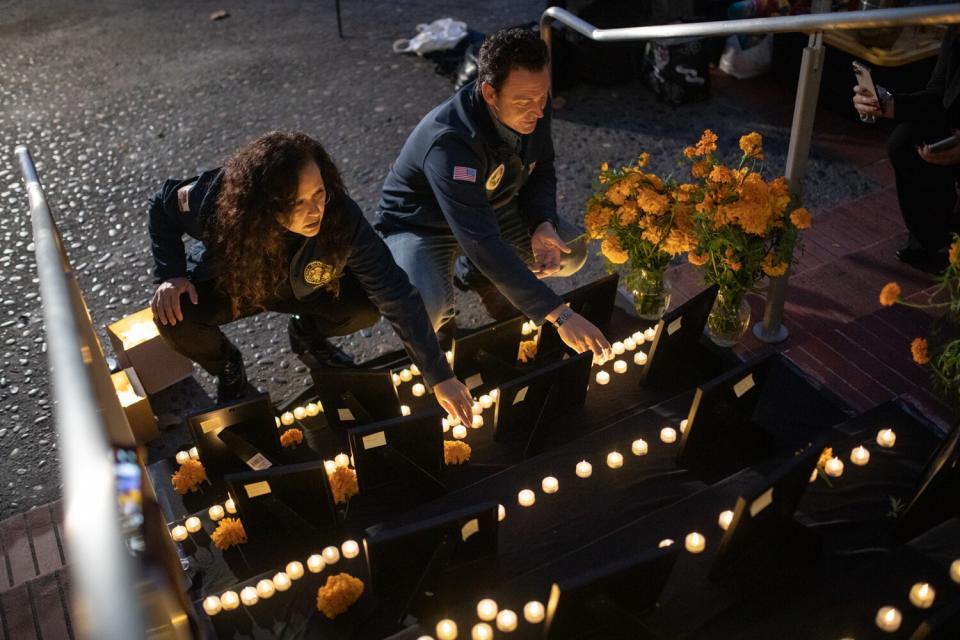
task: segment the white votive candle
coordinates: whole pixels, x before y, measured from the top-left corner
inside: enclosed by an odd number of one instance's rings
[[[292,561],[286,565],[285,572],[291,580],[298,580],[303,577],[304,573],[303,563],[297,561]]]
[[[634,363],[639,366],[645,365],[647,361],[647,354],[641,351],[637,351],[634,355]]]
[[[275,416],[275,424],[277,428],[280,428],[281,424],[280,418],[279,416]]]
[[[896,434],[892,429],[888,428],[879,431],[877,435],[876,441],[879,446],[886,448],[890,448],[894,446],[896,439]]]
[[[666,538],[661,540],[658,544],[659,549],[660,548],[665,548],[673,545],[674,544],[674,540],[669,538]]]
[[[340,560],[340,552],[336,546],[327,546],[321,551],[321,555],[323,559],[327,565],[332,565],[336,563]]]
[[[632,337],[628,337],[623,341],[624,347],[626,351],[634,351],[637,347],[637,342]]]
[[[292,583],[290,577],[284,572],[279,572],[274,575],[272,580],[275,587],[278,592],[283,592],[289,589]]]
[[[328,476],[334,473],[337,467],[335,462],[332,460],[324,460],[324,464],[325,470]]]
[[[532,334],[536,325],[528,321],[524,321],[522,325],[521,330],[521,335],[526,336]]]
[[[199,460],[200,458],[198,450],[199,449],[195,446],[189,449],[188,453],[190,458],[194,460]]]
[[[261,579],[256,586],[256,593],[260,599],[269,599],[275,594],[276,588],[272,580],[268,579]]]
[[[844,466],[843,461],[836,457],[833,457],[826,461],[824,465],[824,470],[827,475],[831,477],[839,477],[843,474]]]
[[[557,492],[559,488],[559,484],[558,479],[552,476],[548,476],[542,479],[541,485],[542,489],[545,494],[552,494]]]
[[[301,406],[296,406],[293,411],[294,417],[298,420],[303,420],[307,415],[305,407]]]
[[[171,530],[171,536],[174,541],[181,542],[187,539],[188,535],[187,529],[182,525],[175,525]]]
[[[625,350],[625,346],[623,342],[617,341],[611,345],[612,350],[615,355],[622,355]]]
[[[220,505],[212,505],[208,510],[208,515],[211,520],[215,522],[221,520],[225,515],[224,508]]]
[[[341,546],[341,551],[344,558],[349,559],[353,559],[359,555],[359,546],[357,542],[353,540],[345,540]]]
[[[506,609],[502,609],[497,615],[496,621],[497,629],[504,632],[511,632],[517,629],[517,615],[512,610]]]
[[[453,351],[449,350],[445,352],[445,357],[448,363],[452,365],[454,361],[454,356]]]
[[[402,382],[401,378],[400,377],[397,373],[392,373],[391,375],[392,381],[395,387],[399,387]]]
[[[288,426],[292,425],[295,421],[295,415],[291,412],[288,411],[281,414],[280,419],[282,425]]]
[[[493,404],[493,398],[489,395],[485,394],[480,396],[479,401],[481,407],[485,409],[487,408],[491,408]]]
[[[685,536],[685,547],[690,553],[697,554],[701,553],[705,548],[706,541],[704,536],[697,532],[691,532]]]
[[[529,507],[535,504],[536,498],[535,493],[531,490],[525,489],[518,492],[518,503],[522,506]]]
[[[441,423],[443,432],[446,433],[448,432],[450,428],[450,424],[448,419],[446,418],[442,418]]]
[[[411,408],[407,405],[401,405],[400,409],[401,415],[402,416],[407,416],[411,415]]]
[[[929,608],[933,605],[936,593],[934,589],[929,583],[916,583],[911,588],[909,595],[910,602],[915,606],[919,608],[925,609]]]
[[[423,397],[426,393],[426,388],[424,384],[420,383],[417,383],[412,386],[412,392],[415,397]]]
[[[870,454],[868,450],[862,446],[858,446],[852,450],[850,457],[852,463],[858,466],[863,466],[867,464],[870,458]]]
[[[719,515],[718,522],[719,525],[722,530],[727,530],[732,522],[735,513],[731,510],[725,510]]]
[[[483,416],[479,415],[472,416],[471,428],[475,429],[479,429],[484,425],[484,421]]]
[[[460,424],[461,424],[461,422],[460,418],[456,415],[448,415],[447,418],[448,423],[452,426],[456,426]]]
[[[478,400],[474,400],[471,407],[471,411],[473,415],[481,415],[483,412],[483,407]]]
[[[344,468],[349,466],[350,460],[349,456],[341,452],[336,455],[334,459],[335,466],[338,468]]]
[[[504,505],[500,504],[498,504],[498,521],[502,521],[505,519],[506,515],[506,511]]]
[[[325,563],[323,557],[319,554],[314,554],[307,558],[307,566],[308,570],[312,573],[318,573],[322,571],[325,567]]]
[[[646,441],[642,439],[637,439],[632,442],[631,446],[631,450],[634,455],[638,456],[642,456],[647,455],[648,451],[648,445]]]
[[[400,371],[399,376],[402,382],[408,382],[412,379],[413,375],[410,369],[405,368]]]
[[[621,468],[623,464],[623,455],[616,451],[608,453],[606,460],[608,467],[615,469]]]
[[[493,637],[493,631],[491,626],[485,622],[481,622],[474,625],[471,630],[471,640],[491,640]]]
[[[188,451],[179,451],[176,455],[175,459],[178,464],[183,464],[190,459],[190,455],[189,455]]]
[[[483,621],[491,621],[495,619],[498,612],[498,606],[495,600],[487,598],[478,601],[476,609],[478,618]]]
[[[677,438],[677,433],[675,429],[671,427],[663,427],[660,432],[660,438],[662,442],[669,444],[676,442]]]
[[[242,589],[240,593],[240,601],[246,606],[250,607],[256,605],[259,601],[259,597],[256,588],[252,586],[247,586]]]
[[[220,600],[223,610],[229,611],[237,609],[240,603],[239,595],[234,590],[229,590],[220,595]]]
[[[419,376],[421,373],[419,368],[416,364],[412,364],[414,365],[411,365],[410,369],[412,376]]]
[[[652,341],[656,336],[656,327],[648,327],[644,332],[644,337],[646,341]]]
[[[960,584],[960,559],[952,561],[950,568],[950,576],[953,582]]]
[[[437,623],[435,630],[438,640],[456,640],[457,636],[457,625],[453,620],[447,619],[443,619]]]
[[[203,604],[203,609],[208,616],[213,616],[219,614],[222,609],[221,599],[215,595],[211,595],[204,599]]]
[[[627,362],[623,360],[616,360],[613,365],[613,369],[615,373],[622,374],[627,371]]]
[[[631,338],[635,341],[637,345],[642,345],[645,341],[645,336],[643,331],[637,331],[632,334]]]
[[[186,529],[190,533],[195,533],[201,530],[202,526],[201,520],[197,516],[192,516],[187,518],[184,524]]]
[[[467,430],[465,426],[461,425],[458,425],[452,428],[452,434],[455,439],[462,439],[466,438],[467,434]]]
[[[493,388],[495,389],[490,390],[489,395],[491,399],[495,402],[498,400],[500,392],[498,388]]]
[[[688,419],[684,418],[686,419],[681,420],[679,427],[680,433],[685,433],[687,429],[688,425]]]
[[[307,415],[313,417],[318,415],[320,411],[320,406],[316,403],[312,402],[307,404],[305,408]]]
[[[545,609],[542,603],[538,601],[530,601],[525,604],[523,611],[524,618],[528,623],[537,624],[543,621],[545,616]]]
[[[587,478],[591,476],[592,472],[592,465],[585,460],[581,460],[576,466],[576,475],[581,478]]]
[[[610,379],[610,375],[606,371],[600,370],[602,371],[598,371],[595,377],[596,382],[600,385],[605,385],[609,383]]]
[[[228,499],[224,504],[225,509],[228,514],[236,514],[237,512],[236,506],[234,501],[232,498],[228,498]]]
[[[886,632],[892,633],[898,630],[902,622],[902,614],[896,607],[886,606],[878,610],[875,621],[878,628]]]

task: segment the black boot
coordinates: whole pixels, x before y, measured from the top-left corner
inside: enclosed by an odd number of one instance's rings
[[[223,404],[228,403],[258,394],[258,390],[248,381],[242,357],[239,351],[233,348],[218,378],[217,395],[217,404]]]
[[[500,292],[496,286],[479,273],[466,256],[459,256],[455,264],[453,281],[455,286],[462,291],[473,291],[477,293],[487,313],[495,320],[505,320],[521,314],[504,295]]]
[[[355,366],[353,358],[326,338],[310,331],[309,319],[299,316],[291,315],[288,325],[288,332],[292,352],[298,355],[301,361],[311,369],[338,368],[347,368]]]

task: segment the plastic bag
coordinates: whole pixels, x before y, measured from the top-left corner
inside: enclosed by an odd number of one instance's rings
[[[738,79],[745,79],[759,76],[767,72],[772,64],[773,51],[772,34],[768,34],[755,46],[742,50],[739,39],[735,36],[731,36],[727,39],[726,46],[720,60],[719,67],[722,71]]]
[[[393,52],[398,53],[415,53],[422,56],[427,53],[445,50],[454,48],[467,34],[467,27],[466,23],[449,18],[443,18],[428,24],[418,24],[416,28],[419,34],[408,40],[404,38],[393,42]]]

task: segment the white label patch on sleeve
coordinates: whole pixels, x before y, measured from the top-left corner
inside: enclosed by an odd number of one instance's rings
[[[189,196],[192,189],[196,186],[196,182],[187,185],[178,189],[177,194],[179,212],[183,213],[190,213],[189,200]]]

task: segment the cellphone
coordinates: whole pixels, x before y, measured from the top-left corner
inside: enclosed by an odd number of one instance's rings
[[[872,75],[870,68],[864,64],[857,61],[852,62],[853,71],[856,77],[858,85],[864,88],[869,92],[870,96],[879,102],[879,96]],[[876,117],[861,115],[861,120],[865,122],[872,123],[876,121]]]
[[[931,144],[927,145],[927,150],[935,152],[945,151],[954,147],[960,142],[960,138],[954,135],[948,137]]]

